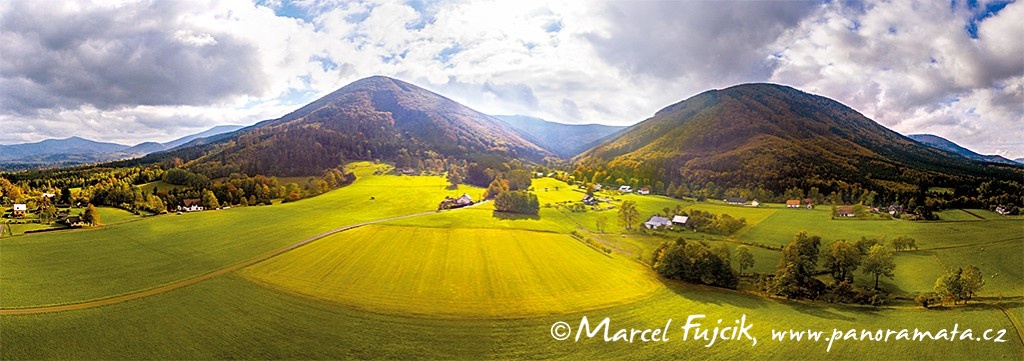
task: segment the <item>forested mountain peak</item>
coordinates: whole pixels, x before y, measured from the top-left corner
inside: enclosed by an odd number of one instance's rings
[[[918,194],[932,186],[974,188],[982,181],[994,179],[1019,180],[1022,174],[1019,169],[978,163],[924,146],[892,131],[839,102],[782,85],[757,83],[738,85],[724,89],[708,91],[662,109],[651,117],[574,158],[576,178],[601,183],[614,183],[619,180],[639,186],[650,186],[663,192],[684,190],[688,193],[701,193],[710,188],[714,197],[724,194],[779,194],[792,187],[806,189],[816,187],[825,193],[853,188],[875,190],[887,199],[895,199],[900,195]]]
[[[416,167],[419,162],[428,159],[469,159],[492,156],[539,161],[553,154],[519,135],[502,122],[449,99],[406,82],[382,76],[373,76],[349,84],[280,118],[262,122],[217,142],[168,153],[162,156],[191,159],[190,168],[211,175],[223,175],[235,172],[252,174],[293,175],[318,174],[321,170],[335,167],[349,160],[366,160],[379,159],[399,162],[401,166]]]

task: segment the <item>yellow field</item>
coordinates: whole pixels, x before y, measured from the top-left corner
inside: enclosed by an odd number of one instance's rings
[[[276,288],[377,312],[452,317],[488,317],[509,318],[575,312],[625,303],[653,292],[659,284],[643,266],[620,257],[605,255],[565,235],[530,231],[458,228],[452,229],[388,226],[366,226],[329,237],[242,271],[244,276]]]

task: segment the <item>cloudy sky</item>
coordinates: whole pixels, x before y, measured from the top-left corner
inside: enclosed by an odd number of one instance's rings
[[[241,0],[69,1],[0,1],[0,145],[76,136],[131,145],[144,141],[166,141],[220,124],[248,124],[280,116],[357,79],[378,74],[404,79],[490,114],[525,114],[565,123],[633,124],[649,117],[661,108],[707,90],[748,82],[776,82],[833,98],[902,133],[934,133],[979,152],[1024,158],[1024,2],[986,1],[799,2],[601,1],[319,1]]]

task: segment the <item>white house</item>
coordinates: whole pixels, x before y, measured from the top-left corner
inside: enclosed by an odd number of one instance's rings
[[[637,193],[641,195],[649,195],[650,193],[650,189],[646,187],[639,189]]]
[[[632,189],[631,186],[625,185],[623,185],[619,187],[619,191],[625,193],[632,193]]]
[[[17,218],[19,218],[24,217],[27,212],[27,204],[14,204],[13,207],[13,216]]]
[[[649,221],[645,222],[644,225],[649,229],[656,229],[660,227],[663,227],[667,229],[672,229],[672,222],[668,218],[657,216],[652,216]]]
[[[688,216],[681,216],[677,215],[672,218],[672,224],[683,225],[685,225],[688,220]]]
[[[757,199],[754,199],[750,204],[751,207],[758,207],[760,203],[759,202]]]
[[[457,199],[456,200],[456,204],[460,206],[465,206],[473,204],[473,201],[471,197],[467,194],[463,194],[462,196]]]

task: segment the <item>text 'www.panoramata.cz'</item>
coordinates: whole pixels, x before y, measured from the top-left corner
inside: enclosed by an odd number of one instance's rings
[[[568,322],[558,321],[551,325],[550,332],[552,338],[559,341],[571,340],[578,342],[593,340],[608,342],[637,343],[665,343],[677,340],[684,342],[699,342],[708,348],[725,343],[744,345],[754,347],[759,344],[753,333],[754,324],[744,315],[734,319],[716,319],[712,321],[702,314],[696,314],[687,316],[685,323],[673,325],[673,319],[669,319],[655,327],[645,328],[616,328],[609,317],[595,323],[584,315],[574,329]],[[828,331],[807,329],[770,330],[772,342],[816,342],[826,343],[825,351],[829,353],[836,341],[872,342],[885,343],[891,342],[958,341],[968,341],[1001,343],[1005,342],[1006,329],[989,329],[977,332],[971,329],[961,329],[958,323],[950,329],[933,330],[907,329],[844,329],[834,328]]]

